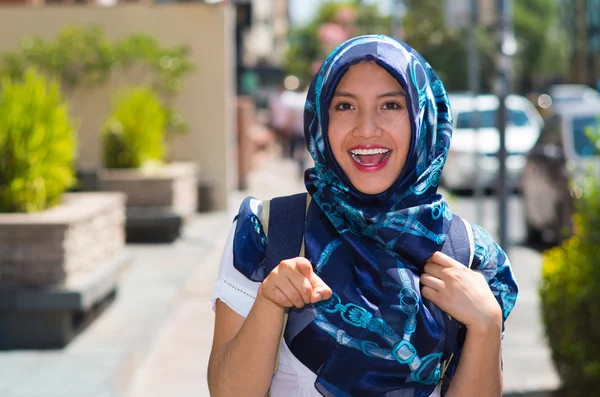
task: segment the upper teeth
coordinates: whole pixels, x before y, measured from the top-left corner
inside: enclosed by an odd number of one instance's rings
[[[380,148],[376,148],[374,149],[355,149],[350,152],[354,155],[371,155],[388,153],[391,150],[387,149]]]

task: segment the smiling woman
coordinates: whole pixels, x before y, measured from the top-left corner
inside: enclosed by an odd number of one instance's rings
[[[354,187],[365,194],[377,194],[385,191],[396,181],[406,161],[410,145],[411,129],[406,102],[406,96],[398,81],[373,61],[364,62],[351,66],[340,81],[334,94],[329,111],[329,129],[328,138],[334,157]],[[375,178],[372,173],[378,173]]]
[[[501,347],[504,322],[516,303],[517,289],[508,258],[486,231],[455,216],[437,189],[452,135],[452,118],[445,87],[426,61],[409,46],[384,35],[354,37],[336,48],[313,78],[305,103],[304,133],[315,167],[305,171],[306,194],[267,201],[246,198],[235,217],[212,298],[216,314],[213,347],[209,363],[208,381],[212,396],[264,396],[268,391],[272,397],[433,396],[502,396]],[[290,254],[287,241],[297,238],[299,247]]]

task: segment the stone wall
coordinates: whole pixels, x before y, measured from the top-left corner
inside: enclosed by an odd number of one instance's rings
[[[62,204],[49,210],[33,214],[0,214],[0,284],[44,285],[66,283],[69,279],[83,276],[124,248],[125,242],[124,226],[125,220],[125,196],[120,193],[74,193],[65,195]]]

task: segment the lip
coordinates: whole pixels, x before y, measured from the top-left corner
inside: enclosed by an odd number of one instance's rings
[[[393,150],[385,146],[374,144],[370,144],[368,145],[365,144],[361,145],[356,145],[350,148],[348,152],[351,158],[352,162],[357,169],[362,172],[375,172],[380,170],[384,168],[387,164],[392,154]],[[377,165],[369,166],[361,164],[354,160],[352,156],[351,151],[357,149],[380,149],[389,150],[389,152],[385,159],[378,164]]]

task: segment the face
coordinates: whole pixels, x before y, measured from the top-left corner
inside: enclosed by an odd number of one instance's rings
[[[356,189],[365,194],[377,194],[386,191],[398,178],[406,161],[410,147],[411,129],[405,93],[398,81],[383,68],[371,61],[358,63],[350,67],[338,84],[329,109],[329,121],[328,138],[335,159]]]

